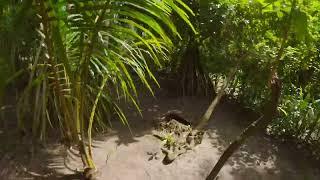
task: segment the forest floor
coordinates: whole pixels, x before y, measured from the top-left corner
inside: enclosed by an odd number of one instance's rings
[[[128,108],[127,113],[132,133],[118,121],[113,122],[113,131],[95,138],[94,145],[94,159],[99,170],[99,177],[103,180],[204,180],[209,173],[227,145],[253,120],[251,116],[233,104],[226,102],[220,104],[207,127],[202,143],[186,153],[181,155],[169,165],[165,165],[161,162],[164,156],[161,150],[161,141],[153,136],[151,132],[153,128],[152,121],[169,110],[179,110],[183,112],[184,117],[190,120],[197,120],[205,110],[209,103],[209,99],[188,97],[180,98],[161,96],[155,98],[146,96],[140,100],[143,117],[132,109]],[[313,180],[320,180],[320,172],[316,165],[310,159],[303,155],[304,153],[294,145],[289,146],[288,143],[277,141],[262,133],[254,137],[251,137],[243,147],[229,160],[220,173],[219,180]],[[57,143],[53,143],[35,152],[31,158],[26,149],[17,144],[11,144],[11,152],[7,146],[0,147],[0,180],[11,179],[15,180],[24,179],[78,179],[71,175],[77,167],[81,170],[82,164],[79,158],[72,154],[72,150],[67,152],[63,146]],[[10,144],[11,140],[3,137],[3,131],[0,130],[0,144]],[[156,153],[157,159],[151,157],[150,153]]]

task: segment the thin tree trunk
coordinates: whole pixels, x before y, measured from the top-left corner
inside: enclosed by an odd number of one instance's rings
[[[208,108],[205,113],[200,120],[198,124],[197,126],[196,124],[196,129],[202,129],[207,123],[209,121],[211,116],[217,105],[219,103],[221,99],[225,94],[225,86],[221,88],[218,92],[216,96]]]
[[[271,81],[271,97],[268,104],[267,103],[265,114],[257,120],[251,124],[237,137],[235,141],[233,141],[225,151],[218,161],[209,175],[206,179],[209,180],[214,180],[226,162],[230,157],[244,142],[247,138],[253,135],[257,132],[261,130],[266,128],[266,127],[275,117],[277,113],[277,109],[280,97],[281,91],[281,82],[279,78],[275,74]]]
[[[206,179],[207,180],[214,180],[226,162],[229,158],[243,143],[249,136],[255,132],[257,128],[256,125],[260,122],[263,117],[263,116],[251,124],[243,131],[241,135],[236,138],[236,140],[234,140],[224,152],[223,154],[218,161],[209,175]]]
[[[196,129],[201,129],[206,125],[213,113],[221,99],[225,94],[226,93],[225,91],[228,87],[231,81],[234,80],[235,76],[240,64],[245,57],[247,57],[247,55],[246,54],[241,56],[235,68],[233,68],[227,76],[226,81],[222,87],[219,90],[216,96],[213,100],[208,108],[197,124],[196,127]]]

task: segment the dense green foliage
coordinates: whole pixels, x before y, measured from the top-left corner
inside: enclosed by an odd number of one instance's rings
[[[281,102],[279,109],[279,118],[275,119],[268,129],[270,134],[292,138],[304,143],[311,144],[318,148],[320,142],[319,129],[320,124],[319,119],[319,90],[320,44],[320,1],[288,0],[255,0],[251,1],[215,0],[193,1],[190,6],[196,13],[196,23],[200,33],[196,40],[199,42],[200,56],[199,60],[203,68],[213,79],[216,86],[234,69],[238,70],[227,90],[229,96],[244,105],[259,112],[263,111],[264,104],[269,95],[268,84],[271,70],[275,67],[283,84]],[[278,52],[284,50],[278,62],[274,62]]]

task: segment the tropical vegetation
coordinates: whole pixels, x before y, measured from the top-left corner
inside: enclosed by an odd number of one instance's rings
[[[226,161],[245,141],[250,136],[262,131],[275,138],[284,139],[303,145],[310,150],[316,159],[320,156],[320,63],[320,2],[316,0],[164,0],[127,0],[123,1],[107,0],[88,1],[80,0],[11,0],[0,2],[0,111],[5,109],[7,96],[13,96],[17,122],[16,129],[23,134],[28,136],[35,142],[44,141],[52,129],[57,129],[67,145],[78,145],[86,172],[96,169],[92,157],[92,134],[104,132],[108,127],[111,118],[116,117],[130,130],[130,125],[119,103],[124,101],[132,105],[140,112],[137,85],[142,84],[153,94],[156,89],[151,83],[159,85],[157,73],[165,70],[167,77],[177,77],[174,90],[177,96],[204,96],[213,101],[206,112],[196,124],[196,129],[204,130],[221,98],[229,99],[255,111],[260,117],[246,128],[240,136],[229,146],[208,177],[213,180]]]

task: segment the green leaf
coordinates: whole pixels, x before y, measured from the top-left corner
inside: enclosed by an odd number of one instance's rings
[[[299,40],[304,40],[308,33],[308,21],[307,14],[304,12],[300,11],[300,9],[296,9],[293,11],[292,18],[292,27],[294,32]]]

